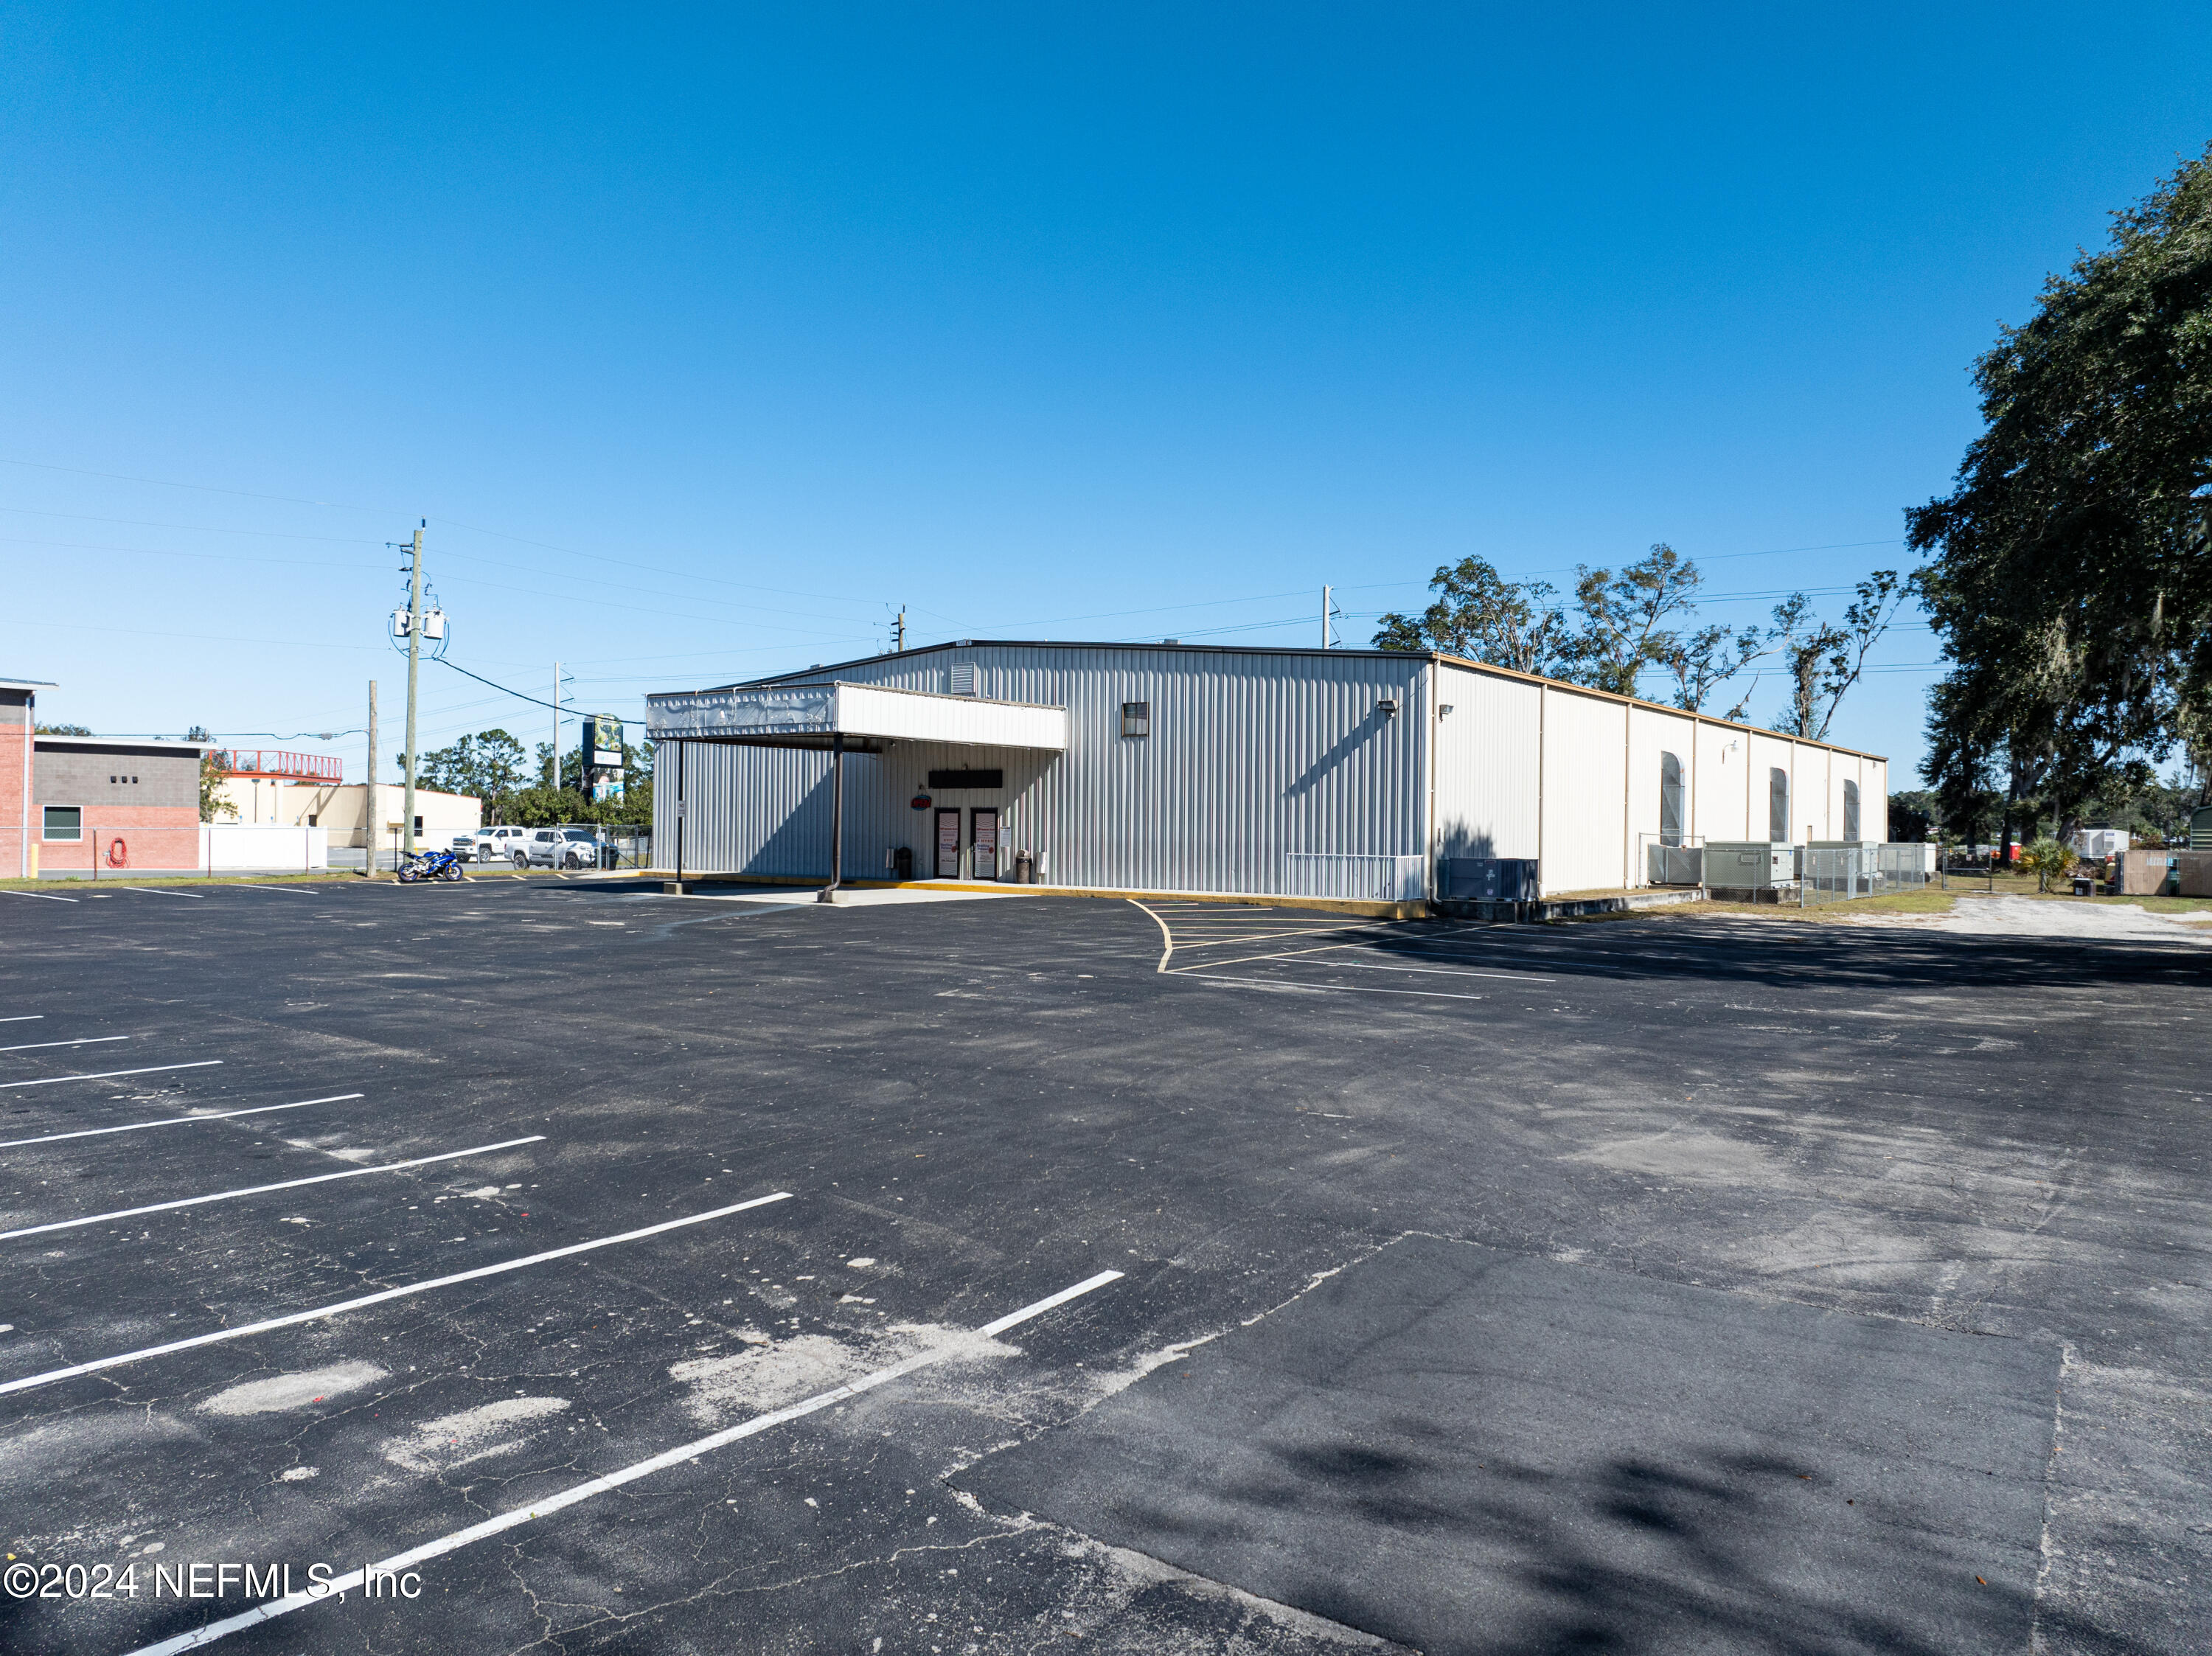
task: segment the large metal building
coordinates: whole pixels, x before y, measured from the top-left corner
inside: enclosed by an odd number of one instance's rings
[[[830,878],[834,818],[845,879],[885,879],[907,852],[916,879],[1011,880],[1024,852],[1037,883],[1093,890],[1360,897],[1403,901],[1449,895],[1445,883],[1475,860],[1533,861],[1540,895],[1648,883],[1656,844],[1882,840],[1887,772],[1884,758],[1433,653],[963,640],[732,686],[648,696],[648,730],[657,743],[654,846],[660,864],[798,881]]]

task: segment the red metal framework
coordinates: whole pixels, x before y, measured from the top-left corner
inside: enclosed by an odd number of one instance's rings
[[[343,779],[343,760],[337,757],[285,750],[251,749],[217,750],[214,755],[218,767],[228,776],[285,779],[314,782],[340,783]]]

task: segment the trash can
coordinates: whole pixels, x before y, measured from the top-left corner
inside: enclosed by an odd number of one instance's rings
[[[2094,878],[2076,876],[2071,879],[2072,895],[2082,897],[2095,895],[2095,882]]]
[[[1035,863],[1032,852],[1023,850],[1017,852],[1014,863],[1014,878],[1016,883],[1025,885],[1033,884]]]
[[[914,875],[914,854],[911,847],[903,846],[896,848],[893,856],[893,865],[896,879],[902,883],[912,881]]]
[[[599,848],[599,865],[602,870],[617,870],[619,865],[619,848],[612,843],[603,842]]]

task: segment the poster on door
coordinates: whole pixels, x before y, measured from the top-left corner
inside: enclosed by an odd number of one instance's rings
[[[995,880],[998,877],[999,813],[994,810],[976,809],[973,813],[973,831],[972,840],[973,866],[972,877],[978,880]]]
[[[935,876],[939,878],[957,878],[960,871],[960,813],[956,810],[938,811],[936,821]]]

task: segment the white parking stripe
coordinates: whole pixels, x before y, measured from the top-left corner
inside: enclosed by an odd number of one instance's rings
[[[544,1135],[533,1136],[390,1164],[349,1168],[344,1171],[170,1201],[0,1232],[0,1241],[82,1227],[98,1223],[351,1178],[399,1171],[447,1161],[483,1155],[544,1141]]]
[[[123,887],[122,889],[153,895],[185,898],[191,900],[205,900],[205,894],[178,891],[163,889]]]
[[[0,1052],[6,1052],[88,1044],[98,1044],[131,1039],[130,1035],[114,1035],[107,1037],[88,1038],[36,1043],[28,1043],[0,1047]]]
[[[1437,992],[1371,988],[1352,986],[1317,986],[1273,981],[1267,980],[1206,976],[1186,969],[1169,972],[1164,975],[1181,975],[1196,981],[1217,983],[1274,992],[1320,994],[1346,993],[1389,994],[1472,1000],[1483,999],[1483,996]]]
[[[976,1331],[987,1338],[994,1338],[1027,1320],[1121,1278],[1124,1273],[1109,1269],[984,1325]]]
[[[1291,928],[1274,931],[1243,931],[1226,935],[1207,935],[1205,942],[1189,942],[1182,935],[1177,937],[1177,948],[1209,947],[1311,935],[1328,935],[1347,931],[1373,931],[1373,927],[1333,925]]]
[[[1281,961],[1301,964],[1353,966],[1359,963],[1346,961],[1328,962],[1309,958],[1323,954],[1358,949],[1377,953],[1395,952],[1395,944],[1390,951],[1364,942],[1320,946],[1310,949],[1263,954],[1224,961],[1206,961],[1186,968],[1170,968],[1170,974],[1192,972],[1201,967],[1216,970],[1229,965],[1262,961]],[[1404,971],[1437,971],[1443,974],[1532,981],[1556,981],[1553,978],[1516,972],[1484,972],[1403,967],[1371,967],[1365,968]]]
[[[0,894],[51,901],[58,901],[67,902],[76,902],[81,901],[75,898],[60,896],[51,894],[16,891],[9,891]]]
[[[361,1098],[366,1095],[356,1093],[232,1111],[204,1113],[182,1117],[48,1135],[40,1137],[0,1142],[0,1149],[15,1148],[203,1121],[223,1119]]]
[[[222,1065],[223,1060],[204,1060],[187,1063],[144,1067],[110,1072],[94,1072],[0,1083],[0,1089],[57,1084],[65,1082],[108,1078]]]
[[[404,1285],[325,1306],[210,1332],[0,1383],[0,1395],[21,1391],[204,1345],[232,1340],[337,1315],[406,1296],[503,1273],[690,1226],[790,1198],[790,1192],[779,1192],[608,1237],[592,1240],[497,1264]]]
[[[593,1478],[330,1580],[325,1593],[311,1598],[304,1592],[278,1599],[130,1653],[130,1656],[166,1656],[204,1647],[233,1634],[363,1586],[368,1573],[398,1574],[439,1557],[725,1447],[863,1394],[952,1355],[947,1349],[921,1354],[785,1407],[765,1413],[599,1477]],[[1109,1270],[986,1325],[978,1332],[993,1336],[1122,1277]]]
[[[1434,975],[1449,975],[1518,981],[1552,982],[1557,980],[1547,977],[1532,977],[1519,974],[1474,971],[1453,968],[1393,966],[1370,962],[1338,960],[1299,959],[1291,963],[1334,969],[1358,969]]]
[[[46,1015],[13,1015],[0,1018],[0,1022],[22,1021],[41,1021]]]

